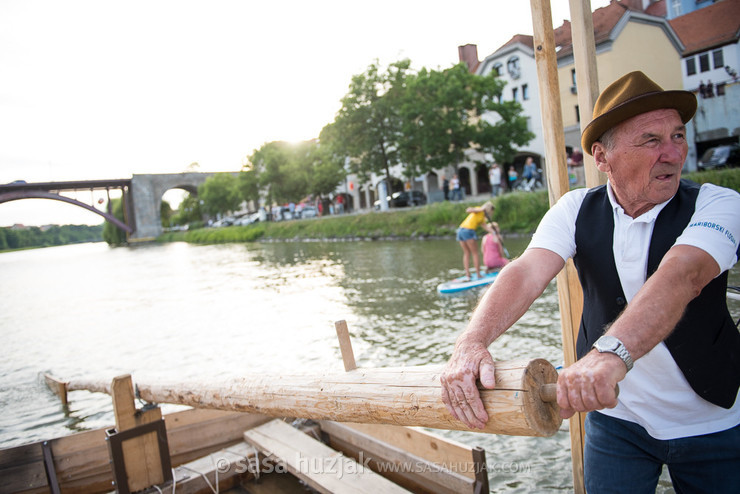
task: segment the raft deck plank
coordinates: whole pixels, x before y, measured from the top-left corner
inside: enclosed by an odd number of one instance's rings
[[[288,471],[305,482],[311,487],[323,493],[350,492],[371,494],[404,493],[409,492],[360,464],[303,433],[280,420],[277,419],[243,433],[245,440],[278,462],[284,464]]]

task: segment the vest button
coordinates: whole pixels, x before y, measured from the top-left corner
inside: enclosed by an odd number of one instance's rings
[[[622,306],[626,304],[626,300],[622,297],[617,297],[616,300],[616,302],[618,306]]]

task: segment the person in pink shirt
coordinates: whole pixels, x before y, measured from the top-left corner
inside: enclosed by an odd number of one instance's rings
[[[486,271],[489,273],[497,269],[504,267],[509,261],[506,256],[503,245],[501,241],[499,225],[495,222],[491,222],[494,232],[495,233],[488,233],[483,237],[481,246],[482,250],[484,263],[486,267]]]

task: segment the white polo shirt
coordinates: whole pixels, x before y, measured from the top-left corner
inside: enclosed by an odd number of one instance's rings
[[[633,368],[621,383],[617,408],[600,410],[604,414],[637,423],[646,429],[651,436],[662,440],[706,434],[725,430],[740,424],[740,399],[728,410],[708,402],[695,393],[686,380],[663,342],[635,362]],[[723,272],[732,268],[737,261],[736,254],[740,237],[740,195],[734,191],[709,184],[703,184],[696,200],[695,211],[687,227],[673,245],[691,245],[702,249],[713,257]],[[613,252],[618,274],[628,304],[646,281],[648,249],[656,218],[668,201],[633,219],[626,214],[616,201],[609,183],[607,188],[614,215],[614,233]],[[547,212],[527,248],[542,248],[555,252],[565,260],[575,255],[575,223],[582,201],[589,189],[575,189],[564,196]]]

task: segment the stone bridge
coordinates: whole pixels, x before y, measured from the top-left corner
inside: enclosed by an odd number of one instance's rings
[[[98,180],[34,183],[18,182],[0,185],[0,203],[24,199],[39,198],[63,201],[86,209],[103,217],[128,233],[129,241],[136,242],[153,240],[162,233],[160,211],[163,195],[170,189],[181,189],[197,196],[197,188],[215,173],[180,173],[178,174],[147,174],[133,175],[132,179],[110,180]],[[113,216],[110,210],[106,211],[99,210],[93,205],[89,205],[61,194],[66,191],[93,190],[109,190],[120,189],[122,193],[125,221],[121,222]]]
[[[129,210],[132,214],[134,222],[133,227],[134,231],[128,238],[132,241],[143,241],[152,240],[162,233],[160,210],[163,196],[169,189],[182,189],[193,195],[197,195],[198,186],[215,173],[181,173],[179,174],[154,174],[132,175],[130,196],[131,200]]]

